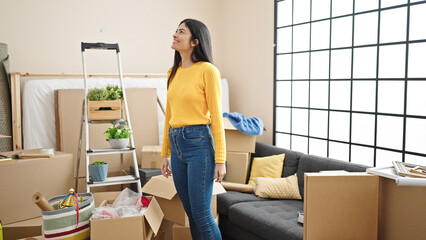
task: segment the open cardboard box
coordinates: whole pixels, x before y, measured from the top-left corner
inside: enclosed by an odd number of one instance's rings
[[[185,226],[189,226],[188,218],[185,212],[182,204],[177,193],[172,177],[167,178],[161,175],[153,177],[146,183],[142,189],[142,192],[155,196],[161,208],[164,213],[164,219]],[[217,206],[216,195],[227,192],[220,183],[215,182],[213,189],[212,208],[213,216],[216,217],[217,215]]]
[[[158,233],[164,215],[155,197],[150,197],[151,201],[144,215],[142,216],[127,217],[121,218],[97,220],[90,219],[90,230],[91,240],[106,240],[129,239],[134,239],[149,240]],[[108,204],[112,204],[119,193],[104,193],[94,194],[95,198],[95,202],[99,202],[103,198],[111,198],[103,200],[101,204],[98,207],[104,206]]]

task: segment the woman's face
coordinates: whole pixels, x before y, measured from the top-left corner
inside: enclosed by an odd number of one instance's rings
[[[192,37],[191,33],[189,29],[184,22],[183,24],[180,24],[176,31],[173,35],[173,40],[171,48],[177,51],[181,52],[185,52],[187,51],[192,52],[193,48],[195,47],[195,43],[191,41],[191,37]]]

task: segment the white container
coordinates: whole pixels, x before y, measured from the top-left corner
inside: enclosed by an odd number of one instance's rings
[[[109,139],[109,143],[111,147],[112,148],[116,149],[120,149],[128,147],[129,139],[130,138],[125,138],[121,139]]]

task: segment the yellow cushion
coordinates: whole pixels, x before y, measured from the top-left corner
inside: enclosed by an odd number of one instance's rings
[[[279,154],[281,155],[276,155],[265,157],[258,158],[254,158],[253,161],[251,170],[250,177],[248,184],[251,185],[255,185],[255,181],[256,177],[261,177],[280,178],[282,173],[283,164],[285,156],[285,154]]]
[[[258,177],[256,178],[255,195],[262,198],[285,199],[301,199],[301,196],[299,192],[297,174],[284,178],[270,178]]]

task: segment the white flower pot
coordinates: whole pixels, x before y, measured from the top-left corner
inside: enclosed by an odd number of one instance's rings
[[[122,139],[109,139],[109,143],[111,147],[111,148],[118,149],[124,148],[128,147],[129,139],[130,138],[126,138]]]

